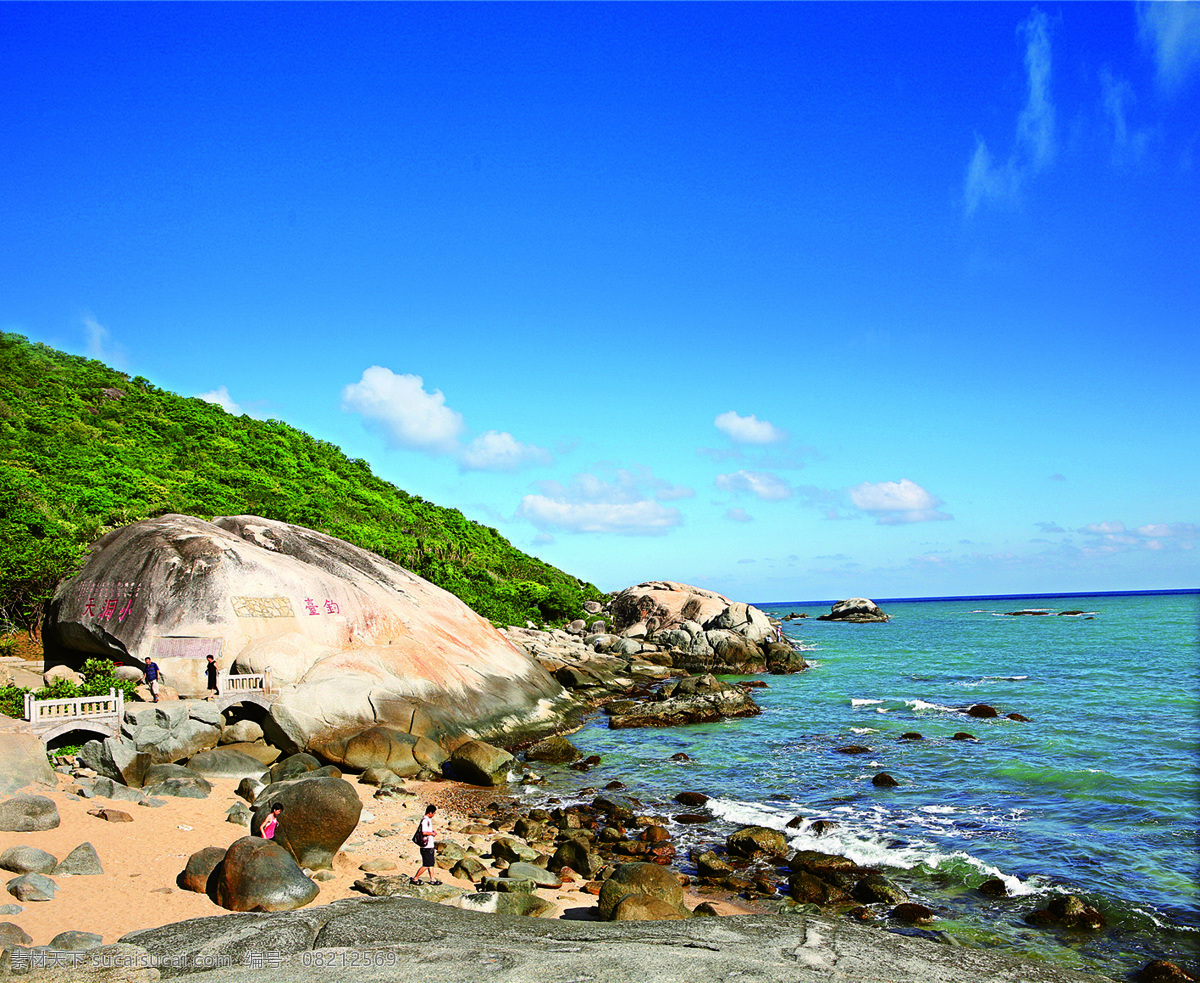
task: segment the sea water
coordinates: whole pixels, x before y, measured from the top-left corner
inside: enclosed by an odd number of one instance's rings
[[[752,691],[764,712],[757,717],[679,728],[610,731],[599,715],[572,739],[585,754],[601,754],[604,764],[587,778],[565,771],[551,779],[557,793],[568,799],[570,785],[613,775],[626,782],[630,793],[668,813],[686,811],[670,801],[682,789],[707,793],[716,822],[697,828],[680,824],[675,830],[682,845],[716,843],[739,825],[762,824],[786,832],[791,847],[840,853],[862,864],[879,866],[911,895],[940,913],[932,931],[961,944],[996,947],[1119,978],[1155,958],[1168,958],[1195,970],[1200,943],[1200,818],[1200,658],[1197,646],[1200,593],[879,602],[892,620],[865,624],[816,621],[830,602],[761,605],[770,615],[808,614],[783,623],[785,635],[805,648],[811,669],[792,676],[763,676],[769,687]],[[1109,928],[1093,934],[1031,928],[1021,919],[1056,893],[1075,893],[1102,910]],[[1004,880],[1009,897],[987,898],[975,888],[993,876]],[[977,720],[962,711],[979,702],[993,706],[1001,716]],[[900,782],[897,788],[876,789],[870,779],[883,770]],[[837,825],[817,836],[810,826],[821,818]],[[849,755],[836,749],[855,743],[871,752]],[[1036,609],[1050,613],[1013,615],[1007,612]],[[670,761],[681,750],[692,760]],[[924,739],[900,740],[912,731]]]

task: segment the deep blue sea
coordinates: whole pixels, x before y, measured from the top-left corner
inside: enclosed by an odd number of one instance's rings
[[[604,763],[586,777],[569,771],[550,776],[556,793],[568,799],[573,787],[621,778],[629,793],[668,812],[685,810],[667,803],[681,789],[704,791],[719,821],[705,827],[676,827],[683,844],[721,841],[734,827],[754,823],[785,830],[793,847],[841,853],[863,864],[881,865],[905,890],[943,915],[933,928],[966,945],[1000,947],[1120,979],[1154,958],[1167,958],[1197,972],[1200,948],[1200,593],[878,602],[892,617],[885,625],[816,622],[830,602],[760,605],[773,616],[805,612],[809,619],[785,621],[785,634],[805,647],[812,668],[794,676],[764,676],[769,688],[753,692],[764,712],[758,717],[683,728],[609,731],[600,715],[572,738],[585,754],[601,754]],[[1076,893],[1102,909],[1109,929],[1089,935],[1059,934],[1025,925],[1021,918],[1056,892]],[[996,875],[1007,881],[1011,897],[991,900],[974,889]],[[975,720],[960,711],[974,703],[992,704],[1002,717]],[[901,783],[895,789],[876,789],[869,779],[883,769]],[[838,827],[819,838],[807,829],[817,819],[835,820]],[[834,749],[849,744],[867,745],[871,754],[845,755]],[[1045,609],[1048,615],[1007,616],[1006,611]],[[955,732],[970,732],[976,741],[952,740]],[[796,815],[805,818],[799,830],[785,827]],[[923,741],[899,740],[905,732],[919,732]],[[1031,718],[1026,723],[1005,718],[1011,711]],[[669,762],[681,750],[693,760]]]

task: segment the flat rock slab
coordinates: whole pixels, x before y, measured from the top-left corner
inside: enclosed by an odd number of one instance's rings
[[[12,797],[0,802],[0,830],[14,832],[32,832],[49,830],[59,826],[60,819],[56,804],[46,796],[22,794]]]
[[[979,983],[1111,983],[1108,978],[1062,970],[988,951],[954,947],[818,917],[759,915],[652,922],[595,923],[479,914],[400,897],[344,900],[325,906],[284,913],[230,915],[196,919],[132,933],[120,940],[155,954],[171,954],[184,969],[170,972],[203,983],[245,983],[247,967],[257,954],[254,983],[313,983],[352,979],[357,983],[453,983],[484,978],[501,983],[543,983],[547,980],[582,980],[614,983],[715,983],[728,980],[800,983]],[[222,961],[229,965],[192,972],[189,967]],[[263,951],[280,956],[262,966]]]
[[[88,810],[88,814],[109,822],[132,822],[133,818],[130,814],[119,810],[108,808],[94,809]]]

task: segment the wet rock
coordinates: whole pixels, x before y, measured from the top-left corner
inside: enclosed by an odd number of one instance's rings
[[[659,901],[687,917],[687,910],[683,905],[682,888],[677,878],[672,872],[654,864],[635,862],[618,865],[611,876],[605,880],[600,892],[598,906],[600,918],[606,921],[614,921],[617,908],[626,897],[642,895]]]
[[[183,870],[177,879],[177,883],[181,888],[198,893],[206,893],[209,879],[212,873],[225,858],[226,848],[211,846],[197,851],[190,856]]]
[[[674,815],[672,818],[674,822],[686,825],[698,825],[708,823],[712,821],[713,817],[709,815],[686,813]]]
[[[637,806],[633,800],[620,796],[609,794],[602,794],[595,797],[592,802],[592,807],[597,812],[607,816],[611,819],[624,823],[630,822],[635,818]]]
[[[18,874],[35,873],[48,874],[53,872],[58,863],[57,858],[45,851],[31,846],[20,845],[9,848],[0,853],[0,868]]]
[[[894,778],[885,772],[881,772],[872,777],[872,785],[878,788],[890,788],[897,787],[900,783]]]
[[[965,732],[956,732],[951,739],[963,741],[961,740],[977,741],[977,738],[972,734]]]
[[[260,834],[262,824],[276,802],[281,803],[284,807],[273,841],[291,854],[300,865],[313,870],[331,868],[334,855],[355,829],[362,813],[362,804],[355,789],[344,779],[327,775],[307,775],[299,778],[270,785],[256,798],[250,832],[256,836]]]
[[[60,819],[56,804],[50,799],[44,796],[27,794],[19,794],[0,802],[0,830],[10,832],[33,832],[49,830],[59,826]]]
[[[1030,722],[1031,719],[1019,713],[1014,712],[1006,715],[1006,719],[1013,720],[1019,722]]]
[[[692,791],[685,791],[679,793],[674,797],[676,802],[689,807],[700,807],[707,804],[709,797],[703,793]]]
[[[1029,924],[1039,927],[1061,928],[1079,930],[1097,930],[1105,927],[1107,923],[1101,912],[1073,895],[1065,895],[1052,898],[1045,908],[1039,909],[1026,915],[1024,920]]]
[[[840,824],[834,820],[815,820],[810,826],[808,830],[812,835],[821,836],[835,829],[839,828]]]
[[[524,755],[527,761],[533,761],[562,764],[577,760],[583,757],[582,753],[567,739],[558,735],[554,735],[538,742],[527,749]]]
[[[788,874],[787,890],[790,897],[797,902],[825,906],[842,902],[849,897],[844,889],[807,870],[799,870]]]
[[[726,719],[760,715],[761,709],[746,691],[738,687],[721,685],[725,687],[714,692],[702,692],[660,700],[637,700],[608,705],[603,710],[609,714],[609,729],[679,726],[690,724],[717,722]]]
[[[867,754],[871,753],[871,748],[861,745],[846,745],[835,749],[838,753],[850,755]]]
[[[252,836],[237,840],[230,846],[218,868],[214,872],[216,902],[231,911],[288,911],[307,905],[318,896],[319,889],[301,870],[290,853],[274,841]]]
[[[601,856],[590,848],[589,844],[576,839],[568,839],[559,845],[547,866],[552,871],[560,871],[564,867],[568,867],[588,879],[595,878],[605,866],[605,862]]]
[[[1187,981],[1195,981],[1197,977],[1173,963],[1163,960],[1154,960],[1143,967],[1132,977],[1138,983],[1187,983]]]
[[[983,719],[997,718],[998,714],[994,707],[986,704],[974,704],[965,711],[968,716]]]
[[[979,885],[977,890],[986,896],[993,897],[1007,897],[1009,893],[1007,886],[1003,880],[999,878],[990,878]]]
[[[678,752],[671,755],[669,760],[676,762],[686,762],[691,761],[690,756],[684,752]]]
[[[905,741],[917,741],[924,740],[924,736],[917,732],[908,732],[901,734],[899,739]]]
[[[59,886],[52,879],[43,874],[37,873],[28,873],[9,880],[6,885],[7,892],[22,902],[39,902],[52,901]]]
[[[786,857],[788,850],[787,839],[780,831],[761,826],[749,826],[736,831],[726,838],[726,850],[733,856],[751,859],[759,857]]]
[[[734,868],[726,861],[709,849],[695,857],[698,874],[702,879],[713,880],[720,880],[734,873]]]
[[[925,905],[913,902],[905,902],[895,906],[890,913],[892,917],[909,924],[920,925],[926,925],[932,923],[936,916],[935,912]]]
[[[908,896],[903,890],[882,875],[872,874],[860,880],[854,887],[851,893],[854,899],[866,904],[874,904],[883,903],[897,905],[908,901]]]

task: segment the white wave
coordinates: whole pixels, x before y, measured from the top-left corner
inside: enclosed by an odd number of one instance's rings
[[[919,811],[931,814],[952,814],[958,811],[955,807],[951,806],[930,805],[920,807]]]
[[[878,729],[867,727],[851,727],[850,729],[852,733],[858,734],[879,733]]]
[[[870,699],[852,698],[850,702],[853,707],[878,704],[885,702],[879,699]]]
[[[884,708],[876,707],[874,712],[882,714],[889,712],[889,708]]]
[[[1011,675],[1009,676],[984,676],[982,680],[1018,681],[1026,680],[1030,677],[1027,675]]]
[[[945,706],[917,699],[904,702],[915,711],[932,710],[955,713],[961,712],[958,708]]]

